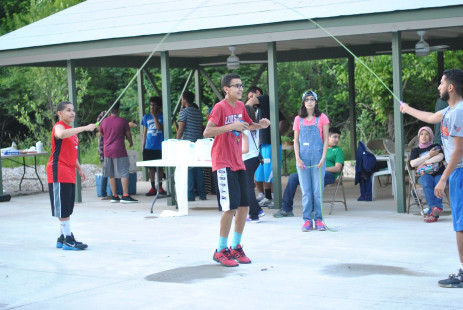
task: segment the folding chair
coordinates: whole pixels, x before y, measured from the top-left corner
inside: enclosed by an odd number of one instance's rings
[[[386,162],[387,168],[377,171],[371,174],[372,190],[372,200],[375,200],[376,196],[376,191],[377,193],[376,187],[375,176],[377,180],[380,187],[382,187],[379,177],[383,175],[390,176],[392,181],[392,194],[396,199],[396,187],[395,170],[394,161],[393,163],[394,155],[375,155],[377,162]],[[379,140],[372,140],[367,143],[367,150],[374,154],[373,150],[385,151],[390,154],[385,146],[384,139]]]
[[[343,172],[344,164],[337,178],[334,183],[326,185],[325,188],[328,187],[335,187],[335,191],[333,196],[331,200],[327,201],[323,201],[323,203],[330,203],[330,207],[329,216],[330,214],[331,216],[335,201],[336,202],[344,203],[345,211],[348,211],[346,201],[345,193],[343,185]],[[343,196],[343,200],[336,200],[336,198],[339,187],[341,187],[342,192]]]
[[[421,185],[417,184],[414,169],[411,168],[407,162],[406,167],[409,177],[409,186],[407,196],[408,196],[407,200],[407,213],[409,213],[411,206],[415,205],[419,206],[421,211],[421,215],[425,216],[424,210],[423,206],[427,205],[424,198],[423,199],[418,190],[421,189]],[[450,202],[448,184],[445,189],[445,198],[447,198],[447,202],[443,200],[443,204],[448,204],[450,208]],[[414,200],[415,201],[411,202],[412,195]]]
[[[410,167],[408,162],[405,166],[408,173],[409,179],[409,184],[407,196],[408,201],[407,204],[407,211],[408,215],[410,213],[410,209],[412,205],[418,205],[420,209],[421,214],[424,218],[425,215],[423,207],[426,203],[425,201],[421,201],[420,195],[419,195],[417,191],[417,187],[415,175],[413,170]],[[411,204],[411,199],[412,195],[414,200]]]

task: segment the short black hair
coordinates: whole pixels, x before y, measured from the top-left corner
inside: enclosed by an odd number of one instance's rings
[[[153,96],[149,98],[149,103],[154,103],[158,105],[162,106],[162,98],[158,96]]]
[[[71,102],[67,101],[61,101],[63,102],[59,102],[57,105],[56,110],[57,112],[62,111],[65,109],[66,105],[71,104],[72,104]]]
[[[459,96],[463,95],[463,71],[459,69],[449,69],[444,71],[443,75],[445,76],[447,81],[455,87],[455,91]]]
[[[109,103],[108,101],[108,107],[110,108],[110,112],[112,113],[116,111],[119,111],[120,107],[120,101],[118,101],[118,102],[114,104],[113,100],[112,102],[111,100]],[[114,105],[113,107],[113,103]]]
[[[239,75],[237,74],[231,73],[223,76],[221,82],[221,87],[223,90],[223,87],[230,87],[230,84],[233,79],[241,79]]]
[[[329,130],[329,135],[331,136],[333,134],[337,134],[341,135],[341,132],[339,128],[335,127],[330,127]]]
[[[182,98],[186,100],[188,103],[189,104],[193,104],[195,97],[194,93],[193,93],[190,91],[184,91],[182,95]]]
[[[254,85],[252,86],[248,89],[248,90],[246,94],[252,93],[256,93],[256,91],[259,91],[262,96],[264,93],[262,89]]]

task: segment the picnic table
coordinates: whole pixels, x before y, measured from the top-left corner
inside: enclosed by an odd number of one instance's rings
[[[22,164],[23,168],[23,173],[19,185],[19,189],[20,191],[23,180],[28,179],[38,180],[41,185],[42,191],[44,191],[44,187],[37,170],[37,156],[43,156],[49,154],[46,152],[40,152],[32,151],[20,150],[13,153],[1,153],[1,159],[7,159],[17,163]],[[35,177],[25,177],[26,172],[26,168],[33,168],[35,173]],[[26,164],[25,157],[34,157],[34,166],[30,166]],[[23,159],[21,160],[18,159]]]

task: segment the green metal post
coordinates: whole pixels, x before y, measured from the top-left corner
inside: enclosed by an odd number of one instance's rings
[[[137,75],[137,80],[138,102],[138,106],[139,120],[140,124],[138,124],[139,126],[140,133],[141,147],[140,151],[142,152],[143,148],[143,142],[144,126],[140,125],[143,118],[145,109],[144,105],[145,99],[143,70],[138,70]],[[142,177],[146,182],[149,178],[148,169],[145,167],[143,167],[142,172]],[[143,158],[138,159],[143,161]]]
[[[356,115],[355,92],[355,62],[353,57],[349,55],[348,59],[348,63],[349,85],[349,110],[350,128],[351,140],[350,138],[351,159],[355,159],[356,157],[357,136],[356,133]]]
[[[202,106],[201,99],[201,84],[200,73],[198,69],[195,69],[194,73],[195,83],[195,99],[196,103],[200,109],[200,111]]]
[[[277,55],[276,42],[270,42],[267,44],[268,50],[268,71],[269,89],[271,130],[271,140],[273,143],[271,144],[272,158],[273,181],[274,197],[274,202],[275,208],[281,208],[282,202],[282,195],[281,172],[280,161],[281,163],[280,146],[279,118],[278,107],[278,90],[277,67]]]
[[[73,60],[67,60],[67,76],[68,88],[69,100],[74,106],[75,114],[75,118],[74,122],[73,127],[79,127],[78,116],[77,91],[76,89],[75,68],[75,64]],[[75,202],[82,202],[82,194],[81,177],[77,172],[76,177],[76,183]],[[78,159],[80,163],[80,148],[78,148]]]
[[[161,52],[161,68],[162,90],[163,112],[163,117],[164,127],[163,125],[164,138],[167,139],[173,137],[172,122],[172,107],[170,89],[170,77],[169,54],[168,50]],[[169,193],[173,193],[175,189],[174,186],[174,182],[168,182]],[[175,201],[172,196],[167,199],[168,205],[174,205]],[[167,168],[167,174],[169,178],[174,172],[173,168]]]
[[[404,150],[403,114],[400,111],[400,101],[394,98],[394,122],[395,144],[395,157],[396,191],[397,212],[401,213],[405,213],[406,209],[405,196]],[[393,71],[393,91],[396,97],[402,100],[402,61],[401,32],[392,32],[392,49]]]

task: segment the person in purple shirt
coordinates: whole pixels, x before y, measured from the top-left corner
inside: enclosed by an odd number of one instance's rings
[[[119,116],[120,110],[120,104],[117,102],[111,110],[110,115],[103,120],[100,125],[99,134],[103,137],[104,151],[103,172],[103,176],[109,178],[111,190],[113,194],[111,198],[111,202],[133,203],[138,202],[129,195],[129,161],[127,152],[125,146],[125,139],[129,140],[129,147],[133,146],[132,138],[128,121]],[[120,199],[117,193],[117,187],[116,178],[121,178],[121,182],[123,191],[123,195]]]

